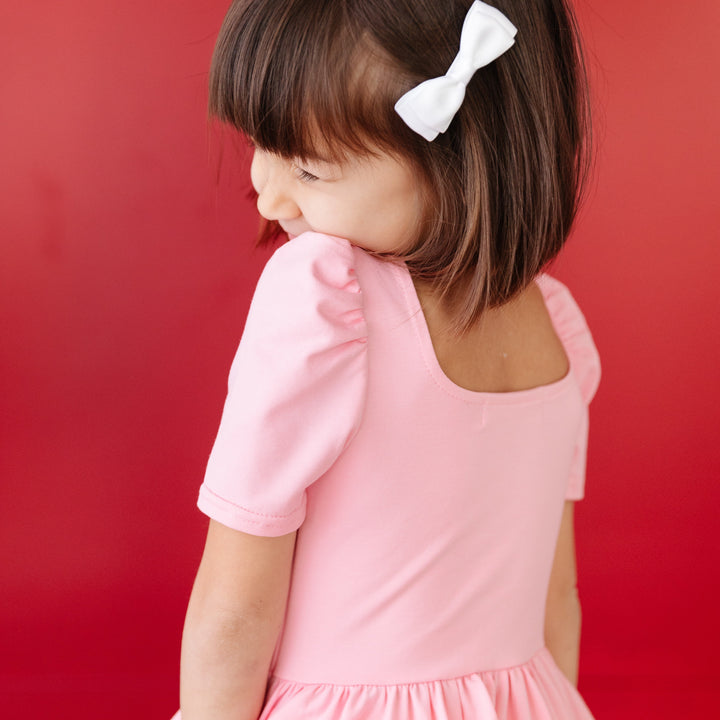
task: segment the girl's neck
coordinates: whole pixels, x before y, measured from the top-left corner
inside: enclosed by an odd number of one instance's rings
[[[445,337],[449,340],[453,338],[461,340],[452,334],[454,312],[452,299],[448,300],[442,300],[439,291],[435,290],[429,282],[413,278],[413,282],[417,296],[430,329],[440,336]],[[513,317],[523,305],[525,299],[532,290],[533,284],[511,300],[499,307],[492,308],[485,311],[475,324],[468,332],[468,335],[475,335],[484,328],[487,330],[502,323],[512,322]]]

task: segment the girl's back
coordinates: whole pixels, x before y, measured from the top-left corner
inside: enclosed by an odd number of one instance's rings
[[[504,391],[478,391],[458,386],[441,370],[411,277],[403,265],[381,260],[339,238],[309,232],[278,249],[262,275],[231,376],[230,396],[199,499],[202,510],[238,531],[280,534],[299,523],[287,615],[264,713],[273,718],[326,718],[495,717],[496,708],[506,707],[506,717],[589,717],[579,695],[558,668],[543,643],[545,600],[564,500],[581,498],[588,404],[599,379],[599,361],[584,319],[564,285],[542,274],[532,293],[492,326],[497,348],[524,350],[516,335],[522,322],[540,326],[533,348],[546,341],[550,359],[560,346],[560,372],[541,385],[506,392],[507,381],[526,386],[537,374],[495,374]],[[263,465],[247,465],[260,443],[270,450]],[[268,383],[253,408],[248,405],[262,371]],[[299,332],[306,340],[302,352],[280,343]],[[262,490],[236,480],[249,475],[262,478]],[[464,377],[469,386],[489,376],[481,363],[477,375]],[[258,366],[263,347],[272,347],[277,357]],[[524,707],[538,714],[521,716]]]

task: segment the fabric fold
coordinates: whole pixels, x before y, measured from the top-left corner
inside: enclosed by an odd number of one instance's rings
[[[567,287],[557,279],[546,274],[542,274],[537,278],[544,295],[547,307],[559,336],[570,357],[585,403],[589,405],[597,390],[601,377],[601,369],[600,358],[584,315]]]

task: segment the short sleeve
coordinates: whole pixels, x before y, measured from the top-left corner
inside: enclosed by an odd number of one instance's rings
[[[362,305],[362,295],[353,265],[354,250],[346,240],[316,233],[305,233],[280,247],[272,256],[262,272],[253,297],[241,341],[230,370],[229,387],[218,432],[199,493],[198,506],[206,514],[229,527],[255,535],[276,536],[295,531],[305,519],[307,488],[330,468],[356,433],[362,418],[367,377],[366,326]]]
[[[576,438],[566,492],[566,500],[580,500],[584,498],[589,429],[589,406],[598,388],[601,376],[601,367],[599,354],[585,318],[568,288],[558,280],[546,274],[541,274],[538,279],[550,315],[557,333],[563,344],[577,381],[584,406]]]

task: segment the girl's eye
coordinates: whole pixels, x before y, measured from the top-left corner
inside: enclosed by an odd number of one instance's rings
[[[295,170],[298,178],[304,182],[313,182],[319,180],[317,176],[300,167],[296,166]]]

